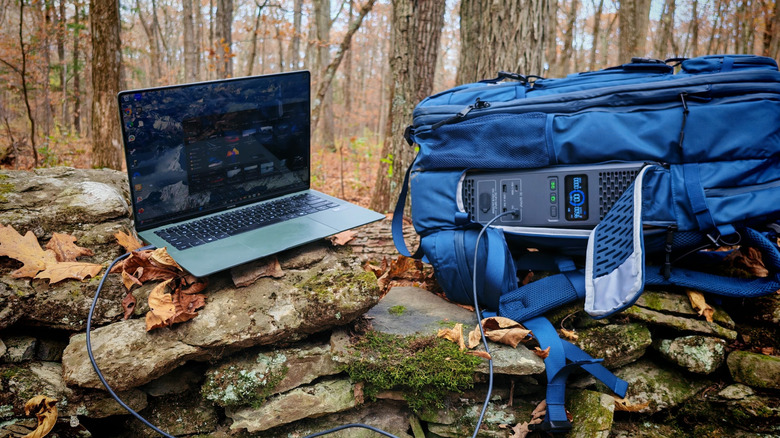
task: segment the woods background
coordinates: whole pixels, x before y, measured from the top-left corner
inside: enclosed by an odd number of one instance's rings
[[[415,152],[400,138],[415,104],[429,94],[458,84],[495,76],[498,70],[552,77],[629,62],[634,55],[661,59],[719,53],[751,53],[780,58],[780,10],[778,0],[370,0],[361,4],[355,0],[45,0],[0,0],[0,164],[8,169],[59,165],[123,168],[115,95],[119,90],[303,69],[313,71],[313,187],[383,211],[389,210],[403,172]]]

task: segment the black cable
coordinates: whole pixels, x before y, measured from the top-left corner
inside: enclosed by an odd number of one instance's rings
[[[100,292],[108,275],[116,263],[129,256],[132,253],[126,253],[116,258],[108,267],[98,286],[88,315],[86,331],[86,345],[89,358],[93,368],[102,383],[111,396],[127,411],[156,432],[167,438],[176,438],[171,435],[164,432],[152,424],[137,412],[123,402],[110,386],[104,377],[96,362],[92,351],[90,331],[91,331],[91,322]],[[155,249],[154,245],[137,249],[140,251],[150,249]]]
[[[497,220],[503,216],[512,214],[516,215],[520,212],[516,210],[500,213],[484,225],[477,237],[474,252],[472,283],[473,301],[477,322],[485,350],[489,357],[489,380],[488,391],[479,417],[473,433],[472,438],[476,438],[487,410],[492,393],[494,376],[493,369],[493,362],[490,353],[486,337],[481,323],[482,319],[478,303],[477,290],[477,275],[478,255],[479,243],[485,231]]]
[[[321,432],[309,435],[303,438],[310,438],[317,437],[325,435],[339,431],[344,429],[356,427],[368,429],[378,433],[385,436],[393,438],[398,438],[398,437],[375,427],[359,423],[353,423],[335,427]]]

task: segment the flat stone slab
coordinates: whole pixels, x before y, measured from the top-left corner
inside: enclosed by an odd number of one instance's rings
[[[458,323],[463,324],[464,338],[476,327],[476,318],[474,313],[421,288],[411,287],[395,287],[374,307],[366,314],[376,331],[400,336],[421,335],[435,335],[440,329],[450,327]],[[495,374],[526,375],[542,373],[545,369],[544,361],[520,344],[516,349],[506,345],[489,342]],[[488,374],[488,365],[486,361],[477,368],[477,372]]]
[[[110,385],[116,390],[128,389],[150,382],[190,360],[213,360],[251,346],[297,341],[311,334],[346,324],[363,314],[378,301],[379,289],[374,274],[362,270],[359,259],[347,250],[333,249],[313,265],[301,270],[288,270],[282,279],[263,278],[246,287],[236,288],[227,274],[212,276],[207,291],[206,305],[194,319],[171,328],[161,328],[146,333],[144,319],[131,319],[96,329],[92,332],[91,339],[95,359]],[[72,337],[63,355],[63,371],[66,382],[70,385],[98,388],[102,386],[89,361],[86,349],[86,334],[80,334]]]

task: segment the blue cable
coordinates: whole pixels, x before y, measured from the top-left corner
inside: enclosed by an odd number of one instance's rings
[[[477,237],[474,252],[472,293],[473,291],[473,302],[477,319],[477,325],[479,328],[482,340],[486,353],[490,356],[488,364],[489,366],[489,380],[488,391],[479,417],[473,433],[472,438],[476,438],[484,418],[492,394],[494,373],[493,372],[493,362],[490,353],[487,341],[481,322],[481,312],[478,305],[477,288],[477,277],[478,253],[479,243],[485,231],[497,220],[505,215],[518,214],[518,210],[512,210],[500,214],[496,216],[484,225]]]

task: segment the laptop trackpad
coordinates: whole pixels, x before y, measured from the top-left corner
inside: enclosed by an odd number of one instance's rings
[[[243,244],[253,249],[262,248],[263,252],[272,253],[298,245],[316,240],[333,234],[337,231],[331,227],[319,223],[308,218],[298,218],[293,220],[276,224],[246,233],[241,235]]]

